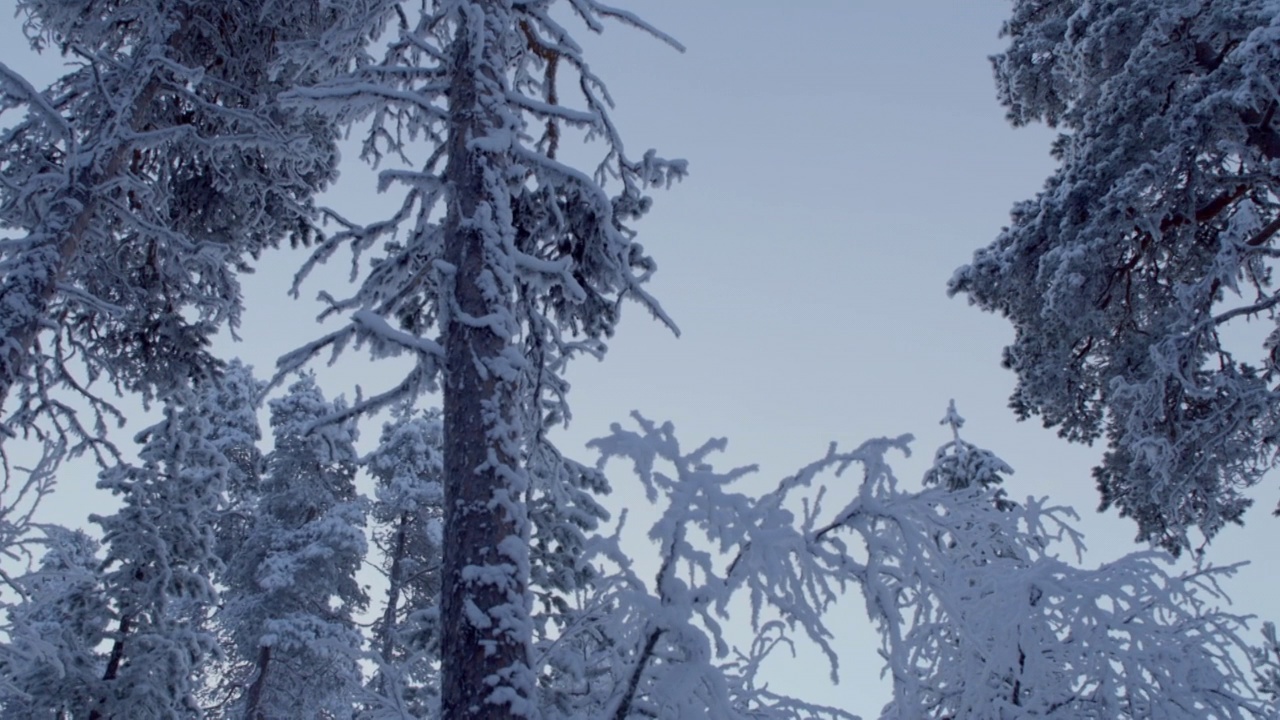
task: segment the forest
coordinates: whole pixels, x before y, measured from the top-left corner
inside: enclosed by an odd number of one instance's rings
[[[1247,523],[1264,574],[1280,438],[1280,295],[1271,272],[1280,253],[1280,4],[1266,0],[1016,0],[918,17],[825,2],[766,16],[763,2],[699,7],[656,1],[620,9],[595,0],[8,0],[16,46],[0,60],[0,719],[761,719],[1280,718],[1280,640],[1265,608],[1231,604],[1250,567],[1223,549]],[[987,432],[964,418],[971,401],[1048,433],[1046,469],[1075,452],[1087,469],[1068,480],[1123,538],[1104,560],[1087,553],[1083,519],[1052,485],[1022,484],[1001,448],[1020,455],[1021,431]],[[946,161],[971,124],[971,106],[1045,142],[1003,192],[995,146],[977,166]],[[977,356],[1012,387],[967,380],[963,355],[990,335],[949,319],[910,329],[918,286],[1003,333]],[[955,46],[985,72],[981,93],[950,84],[946,43],[902,51],[912,28],[921,44],[971,24],[991,51]],[[971,195],[1002,208],[1003,220],[974,215],[980,234],[944,238],[952,254],[916,257],[912,227],[961,227]],[[933,125],[869,131],[862,124],[903,104],[952,105]],[[918,440],[896,427],[895,398],[931,394],[941,384]],[[897,196],[888,230],[858,214],[876,185]],[[837,420],[790,391],[804,379],[839,408]],[[701,341],[721,347],[712,368],[668,348]],[[863,43],[892,71],[836,60]],[[874,357],[907,349],[901,374],[878,377]],[[685,226],[663,224],[664,205],[706,208]],[[675,387],[722,393],[692,413]],[[747,438],[702,434],[707,418],[732,427],[751,425]],[[651,352],[637,364],[613,362],[637,336]],[[794,446],[781,471],[753,456],[779,456],[771,447]],[[910,179],[878,176],[876,152]],[[879,429],[849,438],[849,414]],[[655,91],[637,113],[624,89]],[[749,336],[716,334],[748,315]],[[934,171],[916,168],[916,150],[935,154]],[[845,629],[855,615],[868,632],[855,643]],[[638,404],[616,413],[601,395]],[[683,147],[647,149],[653,135]]]

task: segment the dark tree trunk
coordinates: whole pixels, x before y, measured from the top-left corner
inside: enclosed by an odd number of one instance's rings
[[[390,662],[394,646],[394,629],[399,608],[399,602],[403,586],[403,562],[406,552],[406,547],[411,517],[407,512],[400,515],[395,537],[395,544],[391,556],[391,566],[389,572],[389,584],[387,592],[387,601],[383,616],[383,623],[377,639],[380,657],[385,662]]]
[[[507,152],[478,146],[470,141],[505,131],[499,107],[505,103],[504,48],[499,46],[511,20],[496,0],[479,0],[470,7],[484,15],[483,47],[473,47],[470,29],[460,28],[451,53],[454,63],[449,94],[449,159],[446,172],[450,193],[445,230],[445,258],[455,273],[452,308],[445,328],[444,419],[445,495],[441,609],[443,686],[442,710],[444,720],[496,720],[525,715],[532,690],[528,661],[527,550],[509,539],[525,537],[524,481],[518,458],[521,438],[515,381],[502,377],[503,364],[519,358],[509,325],[514,299],[509,277],[502,272],[503,250],[495,236],[509,220],[510,190],[506,184]]]
[[[131,621],[129,616],[124,616],[120,620],[116,638],[113,642],[106,667],[103,676],[103,682],[109,686],[111,682],[117,678],[123,659],[126,639],[131,630]],[[104,697],[99,702],[98,707],[91,709],[88,715],[88,720],[103,720],[102,706],[106,704],[108,699]]]
[[[260,720],[264,717],[261,711],[262,699],[270,667],[271,655],[271,646],[262,646],[259,652],[254,679],[246,693],[244,720]]]
[[[409,513],[402,513],[399,519],[395,537],[394,548],[391,552],[391,562],[386,606],[383,614],[382,623],[375,640],[382,663],[390,665],[395,647],[395,628],[403,582],[403,561],[406,554],[407,537],[409,529],[410,517]],[[377,679],[376,689],[379,694],[386,694],[386,674],[380,670]]]

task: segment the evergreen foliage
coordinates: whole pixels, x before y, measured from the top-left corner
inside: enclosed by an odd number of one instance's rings
[[[120,496],[122,508],[109,516],[89,516],[101,527],[106,554],[102,574],[103,591],[113,607],[110,653],[102,675],[104,692],[90,711],[90,718],[163,718],[197,713],[196,695],[209,662],[220,653],[208,619],[218,600],[213,581],[223,566],[216,552],[215,524],[222,504],[229,462],[209,440],[213,419],[202,414],[191,392],[165,399],[163,421],[139,434],[141,465],[119,464],[103,472],[98,486]]]
[[[107,637],[112,613],[104,593],[98,543],[82,531],[66,531],[54,528],[48,532],[47,550],[37,570],[17,580],[23,599],[9,610],[7,628],[8,641],[0,658],[0,718],[11,720],[81,717],[85,708],[93,707],[104,694],[102,674],[107,659],[101,648]]]
[[[34,49],[59,51],[72,60],[70,71],[41,91],[8,66],[0,68],[0,226],[11,233],[0,245],[0,402],[5,433],[29,432],[66,440],[70,445],[111,451],[102,422],[123,418],[107,398],[86,381],[104,376],[117,387],[159,397],[218,373],[207,347],[220,328],[237,329],[243,308],[238,278],[262,253],[286,240],[305,243],[314,238],[312,196],[335,177],[337,130],[323,116],[276,102],[280,92],[345,71],[359,53],[368,29],[350,27],[370,3],[284,2],[133,0],[105,2],[18,0],[17,10]],[[63,395],[88,401],[94,422],[83,421]]]
[[[655,268],[626,225],[649,210],[648,188],[666,186],[685,174],[685,164],[649,153],[631,158],[610,118],[608,92],[552,9],[556,2],[465,1],[424,3],[412,15],[404,8],[384,59],[343,77],[294,91],[294,101],[346,120],[371,120],[362,153],[372,161],[426,155],[411,169],[383,169],[381,185],[405,187],[405,200],[392,219],[363,226],[332,215],[342,228],[318,247],[313,265],[349,243],[357,256],[375,247],[381,252],[351,298],[330,299],[330,312],[350,314],[350,324],[284,359],[283,368],[294,368],[329,346],[339,350],[352,340],[369,345],[375,357],[408,353],[416,364],[396,388],[351,407],[353,414],[416,398],[443,379],[444,525],[441,614],[444,713],[448,716],[534,717],[536,680],[530,666],[532,537],[548,563],[540,579],[553,589],[580,581],[555,563],[556,553],[582,545],[582,532],[603,513],[590,496],[599,479],[562,459],[546,440],[545,429],[568,418],[563,367],[576,354],[602,355],[623,299],[634,299],[666,321],[666,315],[642,287]],[[603,140],[602,159],[592,175],[556,159],[563,126]],[[612,18],[676,43],[631,14],[590,0],[576,0],[562,5],[593,31]],[[562,66],[579,77],[581,111],[559,103],[557,74]],[[420,154],[409,143],[420,138],[428,142]]]
[[[257,412],[267,384],[254,378],[252,368],[233,358],[203,397],[201,412],[214,421],[210,426],[209,442],[227,459],[226,502],[217,524],[218,555],[227,565],[243,547],[257,511],[265,460],[259,447],[262,435]]]
[[[849,720],[851,713],[783,694],[766,682],[780,655],[805,645],[823,656],[834,681],[846,655],[830,625],[856,596],[881,635],[880,653],[894,693],[883,720],[1061,717],[1256,720],[1277,717],[1280,651],[1272,625],[1253,648],[1219,585],[1235,567],[1176,570],[1154,549],[1088,570],[1066,560],[1083,546],[1072,512],[1040,498],[1009,499],[1006,462],[963,438],[954,403],[942,421],[953,430],[917,489],[903,487],[888,457],[908,450],[909,435],[838,446],[758,493],[747,482],[755,467],[716,468],[723,438],[687,449],[671,426],[637,416],[593,442],[594,467],[563,456],[547,435],[570,417],[566,363],[580,355],[602,358],[628,298],[675,329],[645,285],[656,268],[631,228],[650,208],[649,192],[683,178],[685,162],[628,153],[611,117],[612,99],[564,21],[598,32],[610,20],[680,45],[630,12],[590,0],[270,1],[18,0],[33,44],[55,46],[80,63],[44,92],[0,66],[0,347],[0,431],[46,440],[46,455],[16,498],[0,506],[0,552],[14,560],[43,543],[40,564],[1,577],[0,720],[244,719]],[[996,75],[1013,120],[1060,126],[1060,170],[1037,199],[1017,206],[1012,227],[955,276],[951,289],[1012,318],[1018,333],[1006,356],[1021,380],[1013,404],[1081,441],[1106,436],[1111,448],[1097,475],[1105,501],[1138,520],[1141,536],[1176,552],[1238,519],[1277,447],[1274,341],[1256,367],[1236,361],[1217,333],[1239,317],[1270,315],[1278,302],[1268,277],[1280,207],[1271,178],[1280,143],[1271,127],[1280,59],[1276,3],[1017,1]],[[273,447],[264,449],[257,414],[267,387],[242,363],[212,356],[208,340],[243,312],[237,276],[283,241],[316,244],[293,287],[345,245],[354,251],[354,292],[321,294],[339,329],[281,359],[281,378],[324,352],[364,345],[375,358],[409,355],[410,372],[379,395],[331,403],[308,373],[268,402]],[[362,153],[404,197],[392,218],[365,225],[314,207],[313,195],[335,176],[339,130],[364,132]],[[118,512],[91,516],[103,538],[36,524],[25,505],[50,493],[61,456],[92,448],[104,465],[98,485],[120,499]],[[100,379],[158,405],[164,417],[137,435],[138,459],[131,463],[112,446],[104,423],[118,412],[86,379]],[[650,505],[610,518],[602,499],[620,474],[642,487]],[[373,453],[357,456],[357,420],[386,408],[393,412]],[[582,170],[557,157],[566,134],[597,141],[598,162]],[[386,578],[374,607],[358,573],[366,562]],[[648,547],[623,542],[628,520],[644,523]],[[63,400],[68,392],[88,401],[90,422]],[[416,409],[434,391],[443,410]]]
[[[371,645],[377,669],[369,685],[375,699],[363,718],[416,718],[432,716],[439,710],[439,610],[443,532],[443,472],[442,429],[438,412],[415,413],[406,409],[392,422],[384,426],[378,449],[362,462],[377,485],[370,515],[375,525],[373,536],[387,584],[382,610],[371,631]]]
[[[344,409],[341,402],[327,402],[312,377],[306,375],[290,386],[286,395],[269,403],[275,448],[269,453],[252,521],[244,539],[230,561],[226,579],[229,594],[218,620],[230,638],[235,658],[229,671],[239,694],[232,716],[258,720],[292,717],[351,718],[352,704],[362,683],[357,663],[363,641],[353,619],[369,601],[355,576],[366,553],[364,500],[356,494],[354,480],[357,463],[355,428],[349,423],[321,424],[324,419]]]
[[[1279,298],[1271,274],[1280,214],[1277,192],[1280,134],[1272,124],[1280,99],[1280,6],[1255,0],[1122,2],[1021,0],[1003,29],[1011,45],[993,60],[1000,96],[1014,125],[1041,121],[1061,131],[1053,152],[1060,165],[1037,196],[1014,207],[1011,225],[953,276],[949,290],[1009,319],[1016,334],[1003,359],[1019,380],[1010,404],[1020,417],[1036,416],[1074,442],[1105,438],[1108,450],[1095,475],[1104,508],[1114,507],[1138,524],[1138,538],[1176,552],[1197,546],[1189,530],[1211,539],[1226,523],[1239,523],[1251,502],[1244,492],[1272,468],[1280,440],[1280,397],[1276,390],[1279,332],[1272,332],[1258,352],[1223,340],[1229,329],[1253,317],[1273,323]]]

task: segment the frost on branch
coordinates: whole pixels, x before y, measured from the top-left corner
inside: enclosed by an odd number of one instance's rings
[[[264,470],[264,459],[258,446],[262,436],[257,413],[266,384],[255,378],[251,367],[236,359],[228,362],[225,369],[203,394],[201,412],[212,420],[209,440],[227,461],[226,498],[217,523],[218,554],[225,564],[242,551],[257,508],[257,501]]]
[[[46,552],[37,569],[15,580],[22,599],[9,607],[4,628],[7,640],[0,656],[0,718],[74,717],[97,702],[104,692],[102,674],[106,658],[102,651],[112,614],[104,593],[98,543],[83,532],[46,528]]]
[[[750,718],[848,717],[838,710],[812,707],[759,684],[757,674],[770,652],[806,640],[828,655],[834,676],[838,655],[826,623],[828,614],[856,588],[882,636],[881,652],[894,696],[881,715],[887,720],[1065,717],[1146,718],[1263,718],[1269,712],[1252,687],[1243,619],[1219,609],[1228,601],[1217,584],[1235,571],[1234,566],[1172,573],[1167,556],[1154,552],[1134,554],[1096,569],[1080,568],[1054,554],[1082,551],[1082,536],[1070,526],[1075,513],[1034,498],[1009,503],[991,471],[1010,472],[1004,462],[958,437],[959,417],[952,408],[946,420],[958,432],[940,451],[925,489],[903,490],[883,457],[891,449],[905,450],[908,438],[872,440],[849,452],[836,448],[757,498],[730,489],[753,468],[717,472],[709,462],[724,441],[712,441],[691,452],[682,451],[670,424],[660,426],[637,416],[638,432],[614,426],[611,435],[592,442],[605,461],[627,461],[662,515],[649,530],[659,552],[660,570],[652,582],[639,576],[616,535],[595,540],[585,561],[599,565],[600,576],[558,634],[539,645],[544,702],[568,717]],[[751,627],[757,637],[748,650],[734,648],[722,629],[734,622]],[[863,471],[860,483],[844,475],[855,464]]]
[[[374,523],[373,540],[381,552],[380,569],[387,582],[384,604],[371,632],[371,654],[376,670],[366,689],[372,697],[362,718],[392,719],[435,717],[440,702],[439,653],[439,608],[441,584],[441,548],[443,541],[443,471],[442,430],[439,411],[415,412],[405,406],[384,426],[378,448],[361,462],[377,483],[370,515]]]
[[[1280,6],[1246,0],[1115,3],[1021,0],[1003,28],[1010,47],[993,59],[1000,97],[1014,125],[1040,121],[1061,131],[1052,151],[1060,165],[1036,196],[1013,207],[1010,226],[953,276],[949,290],[1011,321],[1016,334],[1003,359],[1019,380],[1010,405],[1023,418],[1036,415],[1071,441],[1107,440],[1107,453],[1094,475],[1104,504],[1137,523],[1138,538],[1177,553],[1197,546],[1192,530],[1210,540],[1226,523],[1239,523],[1251,502],[1244,492],[1272,468],[1280,446],[1279,331],[1275,331],[1280,296],[1272,279],[1280,220],[1280,132],[1273,123],[1280,104]],[[1264,339],[1260,347],[1225,340],[1249,320],[1261,320]]]
[[[231,558],[226,575],[227,599],[218,619],[224,635],[230,638],[228,676],[232,697],[228,704],[238,716],[249,718],[300,717],[347,717],[362,684],[357,662],[363,642],[352,617],[367,605],[367,595],[354,577],[365,555],[365,506],[354,487],[357,456],[354,449],[355,431],[351,423],[316,426],[318,420],[343,411],[343,403],[326,401],[312,377],[306,375],[290,386],[285,396],[270,403],[274,448],[265,461],[266,471],[257,494],[256,507],[239,551]]]
[[[997,507],[1001,509],[1009,509],[1013,504],[1005,498],[1005,491],[997,488],[1005,479],[1001,476],[1013,474],[1012,468],[990,451],[979,448],[962,439],[959,432],[965,421],[958,413],[953,399],[949,404],[947,412],[940,424],[949,425],[953,434],[953,440],[940,447],[935,455],[933,467],[925,474],[923,481],[925,485],[936,485],[955,491],[975,486],[985,489],[990,488],[995,490]]]
[[[1080,568],[1057,555],[1079,556],[1084,538],[1069,525],[1075,513],[1034,498],[1012,504],[990,479],[990,467],[1012,472],[1000,459],[961,440],[953,404],[945,420],[956,430],[955,440],[943,447],[926,479],[949,476],[946,486],[905,493],[887,479],[865,485],[842,525],[863,540],[868,564],[858,572],[869,614],[881,631],[886,670],[893,682],[894,699],[881,716],[887,720],[927,717],[961,719],[1041,717],[1172,718],[1269,718],[1250,681],[1243,618],[1219,609],[1229,602],[1218,583],[1235,572],[1235,566],[1174,573],[1168,556],[1154,551],[1133,554],[1095,569]],[[986,458],[958,472],[957,454]]]
[[[213,419],[201,412],[196,393],[187,390],[165,399],[163,420],[138,434],[140,464],[120,464],[101,472],[98,486],[119,495],[123,506],[111,516],[89,516],[102,530],[106,555],[101,580],[112,607],[111,650],[102,675],[101,693],[88,712],[89,718],[186,716],[197,711],[196,695],[209,662],[218,655],[218,642],[207,620],[218,600],[212,579],[223,568],[216,552],[216,522],[224,495],[229,462],[211,441]]]
[[[600,468],[613,459],[629,463],[660,514],[647,533],[658,549],[660,568],[652,582],[641,577],[620,544],[620,534],[595,536],[587,546],[583,564],[598,566],[598,577],[579,595],[580,605],[564,615],[564,625],[535,648],[536,667],[544,679],[542,699],[547,717],[594,718],[849,718],[853,715],[774,693],[758,676],[761,662],[773,648],[788,646],[792,634],[804,635],[826,653],[835,673],[837,656],[822,614],[839,596],[847,581],[838,555],[810,546],[817,507],[798,518],[785,506],[794,490],[806,487],[817,473],[845,461],[879,462],[879,454],[895,443],[870,444],[854,454],[830,455],[781,483],[775,491],[759,499],[735,490],[734,484],[754,470],[749,467],[719,472],[710,464],[711,456],[723,448],[724,441],[711,441],[691,451],[683,451],[670,424],[658,425],[636,415],[637,432],[614,425],[611,434],[590,443],[601,453]],[[733,647],[722,625],[749,603],[750,625],[760,639],[742,651]]]
[[[57,440],[50,440],[41,444],[41,455],[31,468],[9,466],[7,455],[0,448],[0,541],[0,584],[22,596],[22,592],[13,586],[11,574],[16,567],[29,566],[35,555],[36,548],[46,540],[46,526],[38,521],[38,512],[42,504],[54,491],[57,481],[57,474],[65,454],[65,444]]]
[[[539,424],[567,421],[565,362],[580,353],[600,357],[617,324],[623,299],[636,301],[668,325],[675,326],[643,287],[656,268],[630,227],[652,207],[648,191],[667,187],[687,174],[685,161],[664,159],[651,150],[636,158],[628,154],[610,113],[613,102],[602,79],[593,72],[569,30],[551,15],[551,3],[515,3],[497,37],[506,48],[499,74],[512,80],[491,102],[501,110],[501,123],[467,145],[485,151],[485,161],[501,165],[500,212],[476,222],[494,234],[494,244],[486,248],[492,294],[507,295],[508,308],[459,320],[507,335],[526,360],[506,369],[519,372]],[[347,75],[292,91],[291,102],[349,121],[368,121],[361,157],[382,168],[378,190],[402,189],[403,201],[393,216],[371,223],[357,223],[326,209],[326,219],[335,226],[296,277],[294,292],[311,271],[346,246],[352,251],[352,280],[360,279],[356,292],[343,299],[322,291],[329,313],[350,315],[350,324],[282,359],[282,369],[294,369],[327,348],[339,352],[353,342],[367,344],[375,358],[409,354],[419,366],[391,391],[352,409],[354,413],[388,405],[432,389],[445,351],[439,335],[460,310],[452,295],[460,268],[445,259],[447,185],[443,172],[450,158],[448,93],[462,5],[432,2],[415,13],[404,7],[399,25],[388,29],[388,50],[381,61],[360,66]],[[673,40],[629,13],[588,0],[574,0],[569,11],[596,32],[610,19],[633,25],[679,47]],[[568,130],[599,142],[599,159],[591,169],[579,170],[556,159],[560,138]],[[560,100],[564,83],[574,86],[570,97]],[[362,274],[361,260],[373,253],[368,270]]]
[[[154,399],[217,374],[219,363],[207,350],[212,337],[224,327],[236,331],[243,309],[239,279],[265,252],[285,241],[307,243],[314,237],[312,196],[336,176],[335,125],[314,112],[280,106],[275,97],[295,83],[328,79],[359,57],[369,29],[358,22],[379,0],[333,3],[316,0],[289,2],[127,0],[99,3],[21,0],[14,6],[34,50],[58,49],[71,68],[48,88],[35,88],[11,68],[0,65],[0,407],[0,437],[24,432],[65,442],[69,451],[91,449],[109,457],[115,450],[105,439],[106,424],[124,420],[100,387],[103,382]],[[88,412],[75,410],[67,396],[87,404]]]
[[[1269,699],[1273,714],[1280,713],[1280,642],[1277,638],[1276,625],[1269,621],[1262,625],[1263,644],[1252,649],[1252,658],[1254,662],[1255,684],[1261,693]]]

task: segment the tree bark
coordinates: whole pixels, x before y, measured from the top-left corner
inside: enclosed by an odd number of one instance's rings
[[[459,8],[460,23],[451,53],[453,65],[449,96],[449,158],[446,170],[449,198],[445,226],[445,259],[454,275],[452,297],[442,299],[449,308],[445,327],[444,420],[445,495],[441,609],[443,686],[442,713],[444,720],[492,720],[532,716],[532,677],[529,666],[527,513],[522,501],[526,481],[519,460],[522,437],[511,363],[520,361],[513,330],[514,294],[503,239],[510,230],[509,159],[501,139],[513,129],[507,126],[503,39],[514,31],[509,10],[501,0],[476,0]]]
[[[260,648],[254,680],[251,684],[246,693],[245,709],[244,716],[245,720],[262,720],[263,716],[261,709],[262,698],[270,666],[271,654],[271,647],[265,645]]]
[[[377,639],[380,657],[385,662],[390,662],[394,645],[394,632],[403,582],[403,561],[405,554],[410,517],[408,513],[402,513],[399,519],[395,537],[395,545],[391,555],[391,563],[386,605],[383,616],[383,623]]]
[[[384,664],[390,665],[395,647],[395,629],[403,583],[403,562],[406,552],[407,536],[410,517],[408,513],[402,513],[399,518],[395,538],[394,548],[391,552],[391,566],[389,572],[386,606],[383,613],[382,624],[375,639],[379,655]],[[376,682],[376,689],[379,694],[386,695],[386,677],[385,668],[379,670]]]
[[[108,684],[116,678],[123,660],[125,641],[131,630],[131,618],[126,615],[120,619],[116,638],[113,642],[107,665],[103,675],[103,681]],[[98,706],[91,709],[88,715],[88,720],[103,720],[102,707],[107,704],[108,698],[104,697],[99,700]]]

